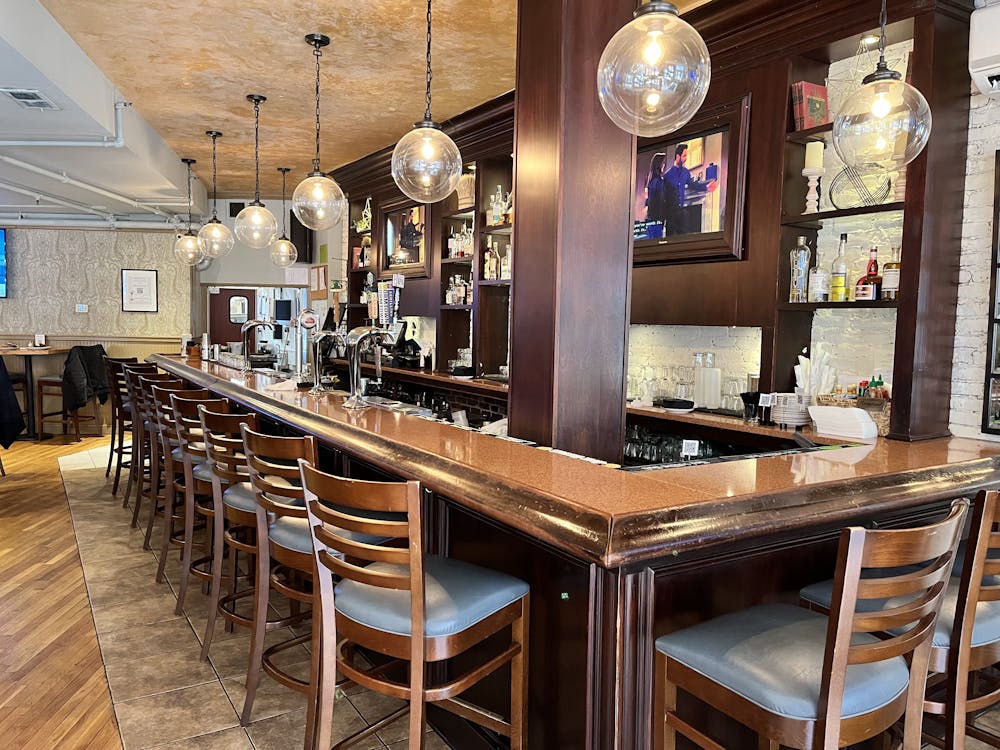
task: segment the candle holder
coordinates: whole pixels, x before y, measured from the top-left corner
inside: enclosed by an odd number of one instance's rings
[[[819,179],[825,174],[826,170],[821,168],[806,168],[802,170],[802,175],[807,178],[808,184],[808,189],[806,199],[806,207],[802,214],[810,214],[818,212],[818,207],[819,193],[818,191]]]

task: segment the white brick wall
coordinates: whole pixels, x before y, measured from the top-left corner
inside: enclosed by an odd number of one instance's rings
[[[988,357],[987,346],[990,276],[992,256],[994,161],[994,152],[1000,148],[1000,100],[988,98],[975,91],[970,100],[970,121],[961,248],[960,279],[953,365],[950,427],[953,433],[958,435],[996,440],[1000,437],[983,434],[980,429],[983,406],[983,382]]]
[[[673,326],[631,325],[630,330],[628,369],[631,378],[638,377],[640,368],[646,365],[675,368],[691,365],[693,352],[714,351],[716,358],[716,366],[722,370],[723,388],[728,377],[739,379],[741,386],[745,386],[747,373],[760,373],[761,328],[712,326]],[[667,374],[670,380],[677,380],[677,370]]]

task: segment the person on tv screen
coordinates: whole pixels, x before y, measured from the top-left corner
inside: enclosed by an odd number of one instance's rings
[[[717,180],[713,179],[705,182],[701,182],[692,178],[691,172],[685,167],[688,146],[685,142],[675,146],[674,163],[663,175],[664,196],[664,235],[668,236],[701,231],[699,226],[695,226],[688,211],[688,191],[697,192],[711,192],[717,188]]]
[[[646,185],[646,207],[647,237],[663,237],[663,228],[667,215],[667,194],[663,174],[666,168],[667,158],[665,153],[659,152],[654,154],[651,160]]]

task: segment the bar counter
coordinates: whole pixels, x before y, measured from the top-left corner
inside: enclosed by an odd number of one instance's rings
[[[874,444],[634,473],[376,407],[357,412],[342,409],[340,395],[314,397],[303,391],[267,391],[276,379],[200,361],[156,354],[149,359],[162,368],[253,410],[283,429],[313,435],[341,456],[346,471],[374,469],[386,476],[419,479],[425,489],[426,549],[519,576],[531,585],[529,747],[547,750],[640,750],[651,744],[653,642],[657,636],[717,615],[767,601],[795,601],[799,587],[831,576],[840,528],[853,524],[896,526],[923,522],[939,515],[951,499],[1000,484],[1000,443],[953,438],[910,443],[880,439]],[[493,750],[501,746],[441,711],[430,711],[431,720],[452,746],[470,750]],[[754,738],[738,725],[681,700],[682,712],[702,715],[728,750],[758,747]],[[505,714],[509,691],[505,674],[493,675],[469,697]]]
[[[817,514],[848,519],[856,512],[860,492],[868,506],[896,507],[958,496],[1000,481],[1000,443],[955,438],[909,443],[881,439],[871,445],[642,472],[629,472],[441,423],[375,407],[358,412],[341,408],[342,395],[315,397],[304,391],[266,391],[279,380],[256,372],[245,378],[236,370],[217,364],[156,354],[149,359],[157,365],[400,477],[418,479],[429,489],[525,533],[537,535],[559,549],[607,568],[638,563],[691,548],[802,526]],[[725,426],[728,420],[695,414],[678,417]]]

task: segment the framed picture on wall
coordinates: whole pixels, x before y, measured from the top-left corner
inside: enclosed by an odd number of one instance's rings
[[[385,277],[395,274],[412,277],[430,277],[430,269],[426,217],[426,208],[423,204],[401,203],[392,203],[381,206],[380,211],[383,218],[383,234],[379,250],[379,268],[380,276]]]
[[[121,274],[122,296],[122,310],[126,312],[158,312],[158,270],[122,269]]]
[[[743,222],[750,96],[702,110],[681,130],[659,139],[639,139],[636,160],[633,224],[634,261],[635,265],[737,259],[743,256]]]

